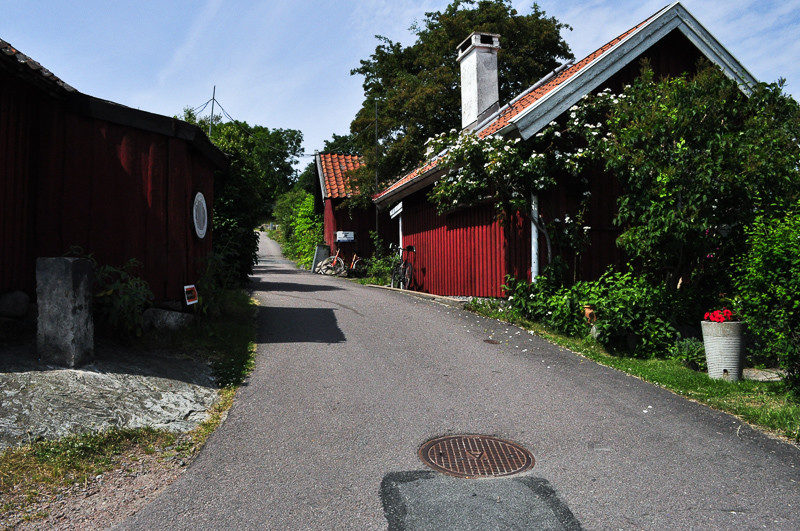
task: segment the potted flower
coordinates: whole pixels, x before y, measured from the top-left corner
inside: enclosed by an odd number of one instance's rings
[[[743,346],[742,335],[743,323],[734,317],[733,312],[726,308],[706,313],[701,324],[709,377],[717,379],[724,379],[735,382],[741,378],[743,366]]]

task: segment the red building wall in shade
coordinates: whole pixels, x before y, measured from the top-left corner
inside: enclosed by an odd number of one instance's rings
[[[414,267],[414,280],[412,288],[419,291],[440,295],[469,295],[483,297],[503,297],[502,286],[507,275],[529,279],[530,263],[530,224],[524,216],[518,215],[505,222],[498,220],[495,210],[491,204],[456,210],[450,213],[438,214],[434,206],[426,199],[427,191],[423,190],[403,199],[403,246],[415,246],[415,252],[410,258]]]
[[[120,266],[133,257],[142,263],[141,275],[149,282],[157,300],[180,299],[184,284],[197,282],[203,259],[211,250],[212,240],[210,230],[202,240],[195,235],[191,215],[191,204],[196,191],[204,194],[211,218],[214,164],[193,147],[189,140],[96,118],[75,108],[75,104],[44,92],[0,68],[0,293],[18,289],[34,295],[36,256],[61,256],[75,246],[93,255],[99,263]]]

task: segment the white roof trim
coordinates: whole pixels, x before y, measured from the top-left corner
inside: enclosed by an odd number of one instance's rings
[[[322,199],[324,201],[328,196],[323,170],[320,153],[316,151],[315,155],[315,159],[318,176],[320,182]]]
[[[596,88],[673,30],[677,28],[711,61],[721,67],[725,74],[738,83],[743,92],[750,93],[757,81],[680,3],[676,2],[655,15],[646,23],[587,65],[574,75],[517,115],[509,120],[509,125],[513,124],[518,129],[523,139],[529,138],[580,100],[580,98]],[[498,132],[506,133],[510,127],[506,126]]]

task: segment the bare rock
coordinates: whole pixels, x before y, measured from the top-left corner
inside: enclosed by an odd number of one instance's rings
[[[143,329],[148,330],[153,329],[157,330],[176,331],[190,325],[194,320],[194,315],[185,313],[155,308],[148,308],[143,314]]]

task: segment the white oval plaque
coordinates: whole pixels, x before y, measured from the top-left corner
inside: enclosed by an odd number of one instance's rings
[[[206,234],[208,221],[207,210],[205,199],[202,193],[198,192],[195,196],[192,209],[195,232],[200,239],[203,239]]]

